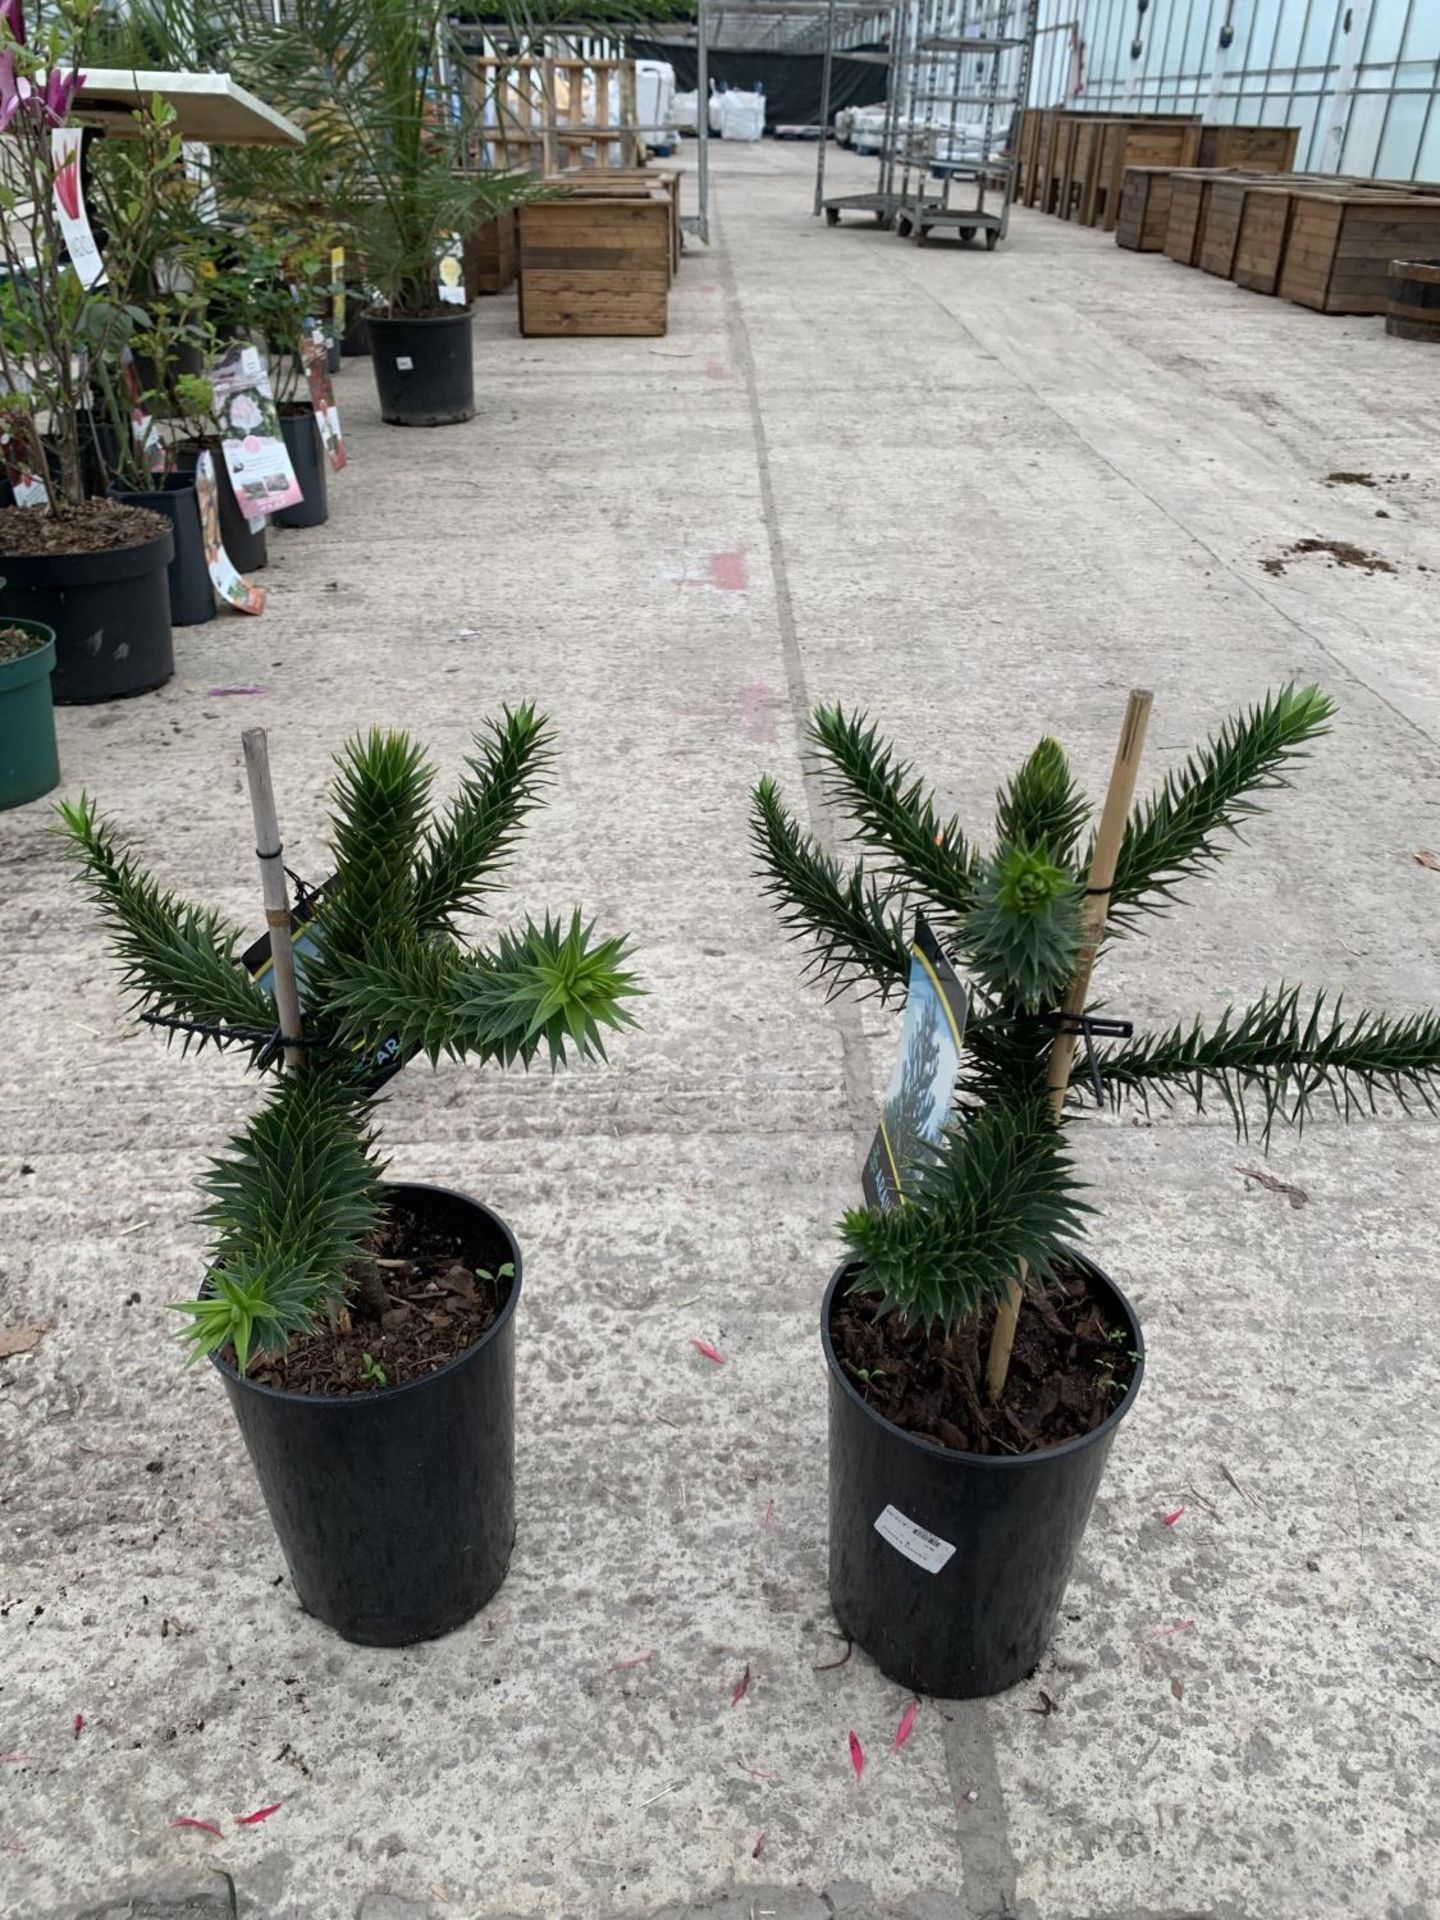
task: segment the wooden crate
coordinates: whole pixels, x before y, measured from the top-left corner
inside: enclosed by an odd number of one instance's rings
[[[468,298],[500,294],[513,283],[518,272],[516,218],[514,210],[509,210],[472,229],[465,239],[463,260],[465,285]]]
[[[1181,264],[1194,266],[1202,239],[1209,176],[1192,171],[1177,171],[1171,175],[1171,200],[1164,247],[1167,256]]]
[[[669,197],[671,208],[671,273],[678,271],[683,248],[680,200],[680,169],[661,167],[644,167],[631,170],[612,169],[578,170],[550,176],[542,181],[543,186],[562,189],[569,196],[616,198],[644,197],[652,191],[662,191]]]
[[[1203,220],[1197,240],[1196,263],[1202,270],[1226,279],[1233,278],[1242,220],[1248,193],[1258,187],[1262,189],[1267,176],[1249,177],[1242,175],[1209,180],[1203,195]]]
[[[653,191],[635,199],[579,194],[525,205],[519,213],[520,332],[527,337],[574,336],[664,335],[667,329],[672,250],[672,201],[665,191]]]
[[[1039,158],[1040,144],[1045,114],[1034,108],[1025,110],[1021,118],[1018,140],[1016,146],[1016,164],[1015,198],[1020,204],[1032,205],[1031,190]]]
[[[1244,125],[1202,127],[1195,164],[1203,168],[1237,168],[1259,172],[1286,173],[1293,168],[1299,133],[1297,127]]]
[[[1165,167],[1131,167],[1126,169],[1119,213],[1115,230],[1117,245],[1131,250],[1160,252],[1164,250],[1170,210],[1172,169]]]
[[[1062,185],[1061,200],[1055,211],[1064,219],[1077,220],[1086,225],[1093,224],[1089,211],[1094,193],[1094,182],[1098,172],[1106,122],[1096,119],[1082,119],[1077,121],[1074,140],[1070,152],[1070,167]]]
[[[1123,195],[1125,174],[1132,167],[1195,167],[1201,130],[1193,119],[1148,116],[1106,121],[1102,137],[1097,167],[1086,204],[1087,224],[1100,226],[1106,231],[1116,230]]]
[[[1388,305],[1390,263],[1397,258],[1440,254],[1440,199],[1348,188],[1333,193],[1305,192],[1295,195],[1277,291],[1286,299],[1325,313],[1384,314]]]

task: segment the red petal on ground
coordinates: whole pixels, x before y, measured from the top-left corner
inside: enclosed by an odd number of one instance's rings
[[[768,1502],[762,1521],[762,1526],[768,1527],[773,1523],[775,1511],[775,1504],[772,1497]]]
[[[281,1808],[284,1803],[273,1803],[244,1816],[237,1817],[235,1824],[242,1826],[247,1826],[260,1823],[266,1820]]]
[[[912,1701],[902,1714],[893,1741],[894,1750],[902,1749],[911,1736],[918,1712],[918,1702]]]
[[[1195,1619],[1187,1619],[1157,1629],[1151,1637],[1157,1640],[1195,1629]]]
[[[747,1663],[740,1679],[733,1690],[731,1703],[732,1707],[738,1704],[748,1693],[751,1681],[751,1666]]]
[[[856,1733],[852,1730],[848,1734],[849,1751],[851,1763],[857,1782],[862,1778],[865,1766],[865,1756],[859,1739]]]
[[[73,1731],[74,1737],[78,1738],[86,1724],[84,1715],[80,1713],[76,1713],[73,1722]]]
[[[182,1816],[175,1819],[170,1823],[172,1827],[202,1830],[218,1838],[224,1838],[221,1828],[212,1823],[186,1816]]]
[[[1162,1524],[1168,1528],[1173,1528],[1187,1510],[1186,1506],[1182,1506],[1162,1517]]]
[[[613,1663],[611,1670],[629,1670],[637,1668],[649,1663],[654,1658],[654,1649],[639,1655]]]
[[[757,1778],[769,1780],[778,1777],[775,1772],[755,1769],[737,1761],[736,1765],[743,1771]]]
[[[705,1357],[714,1363],[721,1365],[726,1364],[725,1356],[709,1343],[694,1337],[690,1337],[690,1344]]]
[[[761,1857],[764,1847],[766,1835],[766,1830],[762,1829],[758,1832],[752,1851],[752,1859]]]

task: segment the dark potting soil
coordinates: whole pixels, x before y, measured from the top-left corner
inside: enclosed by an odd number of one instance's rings
[[[344,1325],[325,1326],[308,1338],[292,1339],[283,1356],[263,1355],[251,1363],[250,1379],[292,1393],[344,1395],[378,1391],[435,1372],[479,1340],[497,1318],[509,1296],[514,1278],[495,1271],[507,1258],[503,1241],[477,1238],[467,1241],[402,1200],[394,1202],[372,1240],[368,1261],[354,1263],[348,1271],[355,1282],[378,1276],[388,1301],[378,1319],[353,1307]]]
[[[0,626],[0,664],[19,660],[44,647],[48,643],[44,637],[13,626]]]
[[[8,507],[0,509],[0,556],[31,557],[102,552],[140,545],[169,530],[170,522],[154,512],[94,498],[77,507],[57,506],[47,509]]]
[[[996,1308],[949,1335],[907,1331],[893,1313],[877,1317],[877,1296],[861,1293],[838,1296],[832,1315],[831,1334],[837,1360],[867,1403],[892,1424],[944,1448],[983,1454],[1035,1452],[1090,1432],[1113,1412],[1136,1370],[1125,1322],[1110,1318],[1092,1296],[1080,1269],[1062,1269],[1043,1291],[1031,1282],[1018,1320],[1006,1390],[998,1407],[985,1394],[985,1364]]]

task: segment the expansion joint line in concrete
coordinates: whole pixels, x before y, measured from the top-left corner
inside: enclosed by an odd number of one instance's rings
[[[992,1920],[1016,1914],[1016,1873],[993,1739],[984,1702],[943,1702],[947,1771],[959,1821],[964,1920]],[[743,381],[751,425],[789,709],[797,740],[804,742],[812,706],[797,627],[753,352],[719,204],[712,206],[711,223],[734,364]],[[876,1102],[861,1021],[854,1001],[844,995],[830,1003],[842,1043],[846,1097],[859,1155],[869,1143],[875,1123]],[[830,844],[820,776],[812,766],[803,767],[808,822],[822,846]]]

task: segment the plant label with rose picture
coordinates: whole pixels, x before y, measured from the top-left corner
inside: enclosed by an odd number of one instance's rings
[[[222,355],[211,372],[215,415],[222,427],[222,448],[238,504],[248,520],[255,521],[279,509],[300,504],[304,497],[284,442],[267,370],[260,352],[252,345],[236,344]]]
[[[891,1209],[941,1140],[952,1110],[967,1017],[967,997],[959,979],[923,916],[917,916],[902,1036],[875,1139],[861,1171],[867,1206],[882,1210]]]
[[[106,270],[84,203],[81,170],[82,145],[86,130],[78,127],[56,127],[51,132],[54,204],[71,263],[85,289],[89,290],[106,282]]]
[[[217,484],[213,455],[207,451],[200,455],[196,465],[196,491],[208,568],[213,586],[223,600],[243,613],[258,614],[264,611],[267,599],[264,590],[254,585],[240,573],[224,548],[220,526]]]

